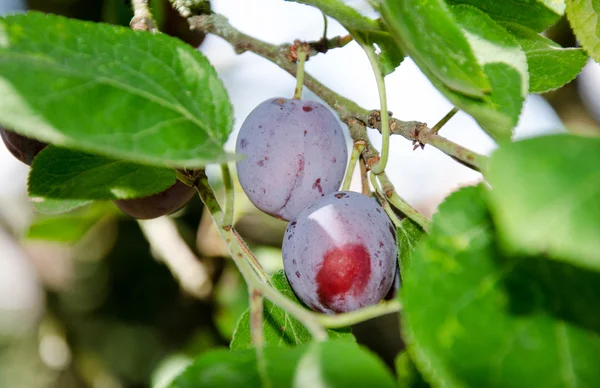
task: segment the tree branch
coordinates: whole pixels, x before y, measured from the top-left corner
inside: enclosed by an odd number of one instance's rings
[[[290,55],[292,46],[287,44],[277,46],[257,39],[245,34],[231,26],[224,16],[217,14],[196,16],[188,18],[191,28],[219,36],[231,44],[238,54],[250,51],[274,63],[293,76],[296,76],[297,67]],[[380,112],[376,110],[368,110],[361,107],[353,101],[341,96],[321,83],[306,72],[304,78],[304,85],[316,94],[338,113],[342,120],[348,124],[351,136],[354,142],[364,141],[366,145],[362,155],[368,169],[380,159],[379,153],[371,143],[366,133],[366,125],[381,130]],[[398,134],[420,145],[430,144],[459,162],[480,172],[487,158],[463,147],[432,132],[425,123],[414,121],[402,121],[391,117],[389,126],[391,134]],[[387,189],[394,190],[393,185]],[[389,180],[383,175],[384,180]]]
[[[152,33],[157,33],[158,31],[156,24],[151,13],[149,9],[148,0],[132,0],[131,4],[133,9],[134,16],[130,22],[130,27],[134,30],[148,31]]]
[[[230,43],[238,54],[250,51],[274,63],[295,77],[297,67],[295,62],[290,57],[292,45],[288,44],[284,44],[279,46],[270,44],[257,39],[243,33],[232,27],[224,16],[217,14],[207,15],[195,16],[188,19],[192,29],[196,29],[216,35],[221,37]],[[342,117],[362,117],[365,122],[368,117],[369,111],[362,108],[352,101],[339,95],[319,82],[308,74],[305,74],[304,85],[318,95]],[[318,52],[317,51],[308,53],[314,55]]]
[[[187,18],[194,15],[198,15],[210,12],[210,4],[208,0],[169,0],[172,4],[173,8],[184,17]]]
[[[291,44],[285,44],[277,46],[257,39],[245,34],[231,26],[224,16],[217,14],[190,17],[188,21],[192,29],[196,29],[219,36],[229,42],[238,54],[250,51],[274,63],[293,76],[296,76],[296,64],[290,58]],[[356,119],[364,124],[381,131],[380,112],[376,110],[367,110],[350,100],[341,96],[318,81],[307,73],[305,73],[304,85],[310,89],[334,109],[345,122],[351,119]],[[442,143],[441,151],[470,165],[471,160],[460,158],[474,153],[447,139],[443,141],[426,132],[427,124],[416,121],[403,121],[391,117],[390,122],[390,132],[402,136],[409,140],[433,145],[437,148]],[[335,43],[341,43],[340,48],[351,40],[350,36],[338,37],[329,40],[328,48],[335,47]],[[309,52],[309,56],[320,52],[316,50]],[[479,155],[479,160],[484,160],[485,156]],[[365,158],[368,165],[369,158]],[[352,137],[355,141],[360,139]]]

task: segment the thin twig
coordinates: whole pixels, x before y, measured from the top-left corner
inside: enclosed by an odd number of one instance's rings
[[[367,55],[374,73],[378,89],[380,103],[382,143],[382,147],[380,155],[380,159],[371,166],[371,170],[374,174],[378,175],[384,172],[387,164],[389,153],[389,139],[390,135],[389,126],[389,115],[387,107],[387,100],[384,76],[380,69],[377,57],[372,46],[359,39],[356,39]]]
[[[240,248],[244,253],[250,264],[261,279],[264,283],[270,284],[270,281],[262,266],[256,257],[239,234],[235,228],[231,228],[232,233],[238,244]]]
[[[410,206],[407,202],[403,200],[395,193],[395,189],[385,172],[384,172],[377,176],[382,185],[383,192],[386,198],[391,198],[391,196],[398,206],[393,205],[406,216],[419,224],[424,224],[423,228],[427,230],[429,222],[426,217]],[[360,139],[366,142],[368,141],[368,137],[364,123],[354,119],[347,120],[352,139]],[[366,160],[367,167],[374,161],[379,160],[379,155],[376,149],[368,142],[367,145],[361,156]]]
[[[149,8],[148,0],[133,0],[131,2],[134,15],[130,23],[130,27],[134,30],[144,31],[148,31],[152,33],[159,33],[158,29]]]
[[[393,300],[388,302],[381,302],[378,304],[362,308],[362,309],[350,312],[334,315],[325,315],[323,314],[319,315],[318,320],[322,325],[328,328],[338,328],[347,327],[366,320],[393,313],[398,313],[403,308],[398,300]]]
[[[225,163],[221,165],[222,178],[225,190],[225,199],[224,214],[222,224],[225,227],[233,225],[234,211],[234,193],[233,182],[232,178],[228,164]]]
[[[390,205],[387,199],[382,193],[376,178],[376,174],[369,174],[370,179],[371,183],[375,189],[375,194],[384,210],[396,228],[398,228],[401,224],[400,220]]]
[[[296,42],[297,67],[296,76],[296,85],[294,94],[292,99],[298,100],[302,99],[302,95],[304,78],[304,66],[307,59],[307,55],[309,48],[307,45],[300,42]]]
[[[173,7],[182,17],[187,18],[193,15],[198,15],[206,13],[210,10],[210,5],[209,0],[169,0],[172,4]]]
[[[371,192],[369,185],[369,183],[367,177],[367,168],[365,162],[361,157],[359,161],[360,168],[361,182],[362,194],[366,196],[370,196]]]
[[[342,191],[349,191],[355,167],[365,147],[364,142],[360,142],[355,142],[348,165],[346,173],[341,190]]]
[[[447,113],[442,119],[431,128],[431,133],[437,134],[442,127],[459,111],[459,109],[455,107]]]
[[[481,172],[484,170],[489,158],[485,156],[470,150],[455,143],[446,138],[432,132],[427,128],[418,134],[418,142],[421,144],[428,144],[438,149],[451,157],[460,163],[476,171]]]
[[[412,220],[421,226],[425,231],[429,231],[432,223],[423,215],[406,202],[393,188],[392,184],[386,174],[379,174],[377,177],[381,185],[381,195],[384,195],[391,205]]]

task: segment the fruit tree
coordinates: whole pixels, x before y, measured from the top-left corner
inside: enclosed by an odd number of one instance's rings
[[[200,310],[185,307],[176,289],[163,291],[143,269],[151,259],[137,260],[140,250],[115,223],[132,222],[131,236],[145,235],[153,254],[163,261],[188,299],[203,301],[203,320],[214,334],[197,340],[186,363],[168,378],[171,387],[387,387],[399,386],[490,387],[600,387],[600,137],[592,130],[584,136],[574,127],[563,133],[516,140],[513,134],[528,94],[556,94],[577,77],[588,61],[600,61],[599,4],[594,0],[535,0],[512,2],[477,0],[371,0],[359,10],[343,0],[282,0],[283,6],[303,6],[323,14],[324,30],[320,39],[273,44],[246,33],[204,0],[134,0],[119,7],[112,24],[32,11],[0,17],[0,131],[7,150],[30,167],[27,191],[36,213],[26,232],[28,238],[76,243],[86,239],[86,253],[128,251],[118,264],[132,267],[127,276],[113,276],[99,292],[105,298],[118,288],[137,290],[135,283],[156,284],[156,294],[126,291],[128,304],[118,308],[98,302],[111,317],[127,315],[126,323],[140,322],[132,307],[149,306],[142,315],[157,318],[143,323],[151,331],[163,324],[170,329],[129,341],[146,345],[171,340],[169,351],[189,345],[194,322],[183,318]],[[423,181],[397,182],[390,172],[411,167],[390,162],[392,136],[412,141],[414,155],[433,148],[480,175],[478,183],[449,194],[431,217],[398,192],[399,185],[422,185]],[[273,70],[294,76],[296,86],[255,106],[234,132],[234,111],[222,73],[240,70],[214,66],[198,47],[206,36],[217,36],[239,54],[252,53],[273,64]],[[411,89],[386,81],[386,76],[401,70],[408,57],[453,107],[439,122],[428,125],[415,115],[409,122],[394,115],[387,103],[390,87],[410,95]],[[313,62],[350,47],[360,48],[379,98],[377,106],[361,106],[304,69]],[[127,351],[128,331],[85,337],[82,333],[100,321],[88,316],[72,320],[59,295],[51,322],[60,321],[66,337],[88,349],[120,339],[107,364],[122,371],[132,387],[147,384],[133,375],[154,362],[139,355],[164,355],[167,351]],[[486,156],[445,135],[444,127],[458,112],[471,117],[497,148]],[[383,355],[371,342],[393,342],[372,323],[391,316],[399,320],[391,330],[398,336],[392,355]],[[71,362],[73,372],[89,382],[90,357]],[[101,233],[114,239],[104,245],[94,232],[107,217],[115,222]],[[550,39],[561,29],[576,38],[570,45]],[[332,37],[326,24],[333,19],[345,29],[342,35]],[[119,15],[127,15],[129,26],[118,25]],[[91,301],[76,311],[95,310]],[[340,66],[332,76],[349,70]]]

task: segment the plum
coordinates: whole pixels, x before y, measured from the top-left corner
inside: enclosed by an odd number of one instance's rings
[[[397,260],[398,250],[395,240],[395,231],[391,222],[379,204],[373,199],[355,192],[333,192],[321,197],[305,208],[291,220],[286,230],[282,248],[284,269],[290,285],[299,298],[308,306],[314,310],[330,314],[352,311],[378,302],[389,294],[393,285],[397,271]]]
[[[192,199],[195,194],[195,189],[178,180],[173,185],[159,193],[145,197],[121,200],[115,200],[114,202],[121,211],[137,219],[151,219],[172,213],[182,208]]]
[[[260,104],[251,112],[242,125],[237,139],[236,152],[244,154],[248,157],[237,163],[238,176],[241,186],[253,204],[262,211],[285,220],[289,220],[315,199],[338,190],[344,177],[347,159],[347,146],[340,123],[334,114],[324,105],[319,102],[281,98],[272,98]]]
[[[395,299],[397,295],[400,288],[401,282],[401,277],[398,266],[396,266],[396,272],[394,278],[393,284],[388,293],[384,298],[384,300],[391,300]]]
[[[32,164],[33,160],[38,153],[45,148],[48,144],[26,137],[4,128],[0,127],[0,135],[6,147],[13,156],[22,162],[30,166]]]

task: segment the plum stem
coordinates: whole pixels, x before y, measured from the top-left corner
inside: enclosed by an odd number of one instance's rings
[[[130,22],[130,26],[133,30],[144,31],[148,31],[152,33],[157,33],[159,32],[148,5],[148,0],[132,0],[131,3],[134,15]]]
[[[373,174],[369,174],[370,179],[372,184],[375,189],[375,194],[379,200],[382,207],[396,228],[400,227],[400,220],[394,211],[391,207],[385,196],[383,196],[375,175]]]
[[[432,127],[430,133],[435,134],[437,134],[442,127],[459,111],[459,109],[455,107],[449,111],[441,120]]]
[[[234,214],[234,193],[233,182],[232,178],[228,164],[224,163],[225,164],[221,164],[221,168],[222,178],[225,190],[225,202],[223,219],[222,223],[223,227],[232,226],[233,222]]]
[[[222,228],[231,230],[235,239],[240,247],[245,253],[247,258],[254,270],[263,282],[270,283],[268,277],[265,273],[260,263],[236,231],[232,226],[233,222],[227,222],[227,217],[223,212],[213,193],[214,204],[210,203],[214,210],[218,209],[220,218],[222,217],[221,223],[223,224]],[[204,176],[205,174],[204,170],[197,170],[193,171],[183,170],[184,171],[176,170],[176,175],[178,179],[189,186],[197,188],[197,184],[199,177]],[[227,208],[231,209],[231,216],[233,221],[233,196],[232,193],[229,200],[232,204]],[[224,187],[228,184],[224,178]],[[233,187],[229,190],[233,193],[233,188]],[[206,202],[205,205],[209,208]],[[233,184],[231,181],[231,187]],[[226,203],[228,200],[226,197]],[[227,171],[229,174],[229,169]]]
[[[377,57],[372,46],[355,36],[355,40],[358,42],[365,52],[369,60],[374,73],[378,89],[380,104],[382,136],[382,147],[379,160],[371,166],[372,173],[378,175],[384,172],[387,164],[389,153],[389,139],[390,135],[389,124],[389,113],[387,107],[387,100],[385,82],[383,74],[379,65]]]
[[[327,41],[328,23],[327,15],[325,13],[321,11],[323,19],[324,26],[323,29],[322,41]]]
[[[301,322],[312,335],[313,340],[320,341],[325,341],[328,337],[326,331],[319,323],[316,316],[312,313],[285,296],[266,282],[260,279],[259,275],[250,263],[251,260],[248,255],[249,248],[244,249],[232,227],[224,227],[220,224],[223,218],[223,212],[208,181],[206,174],[201,170],[198,174],[195,184],[196,189],[200,197],[212,216],[213,220],[217,226],[218,231],[224,241],[231,256],[238,269],[242,275],[250,291],[254,290],[258,291],[266,298],[286,311]]]
[[[425,231],[429,231],[432,223],[423,215],[415,209],[402,198],[398,194],[393,188],[393,186],[386,174],[382,174],[376,177],[381,185],[381,188],[377,187],[376,189],[379,189],[379,194],[383,196],[390,204],[408,217],[422,227]]]
[[[305,43],[296,42],[295,46],[297,47],[296,51],[297,55],[297,59],[296,84],[295,91],[293,97],[293,99],[299,100],[302,99],[302,94],[304,79],[304,68],[305,62],[307,58],[307,52],[308,50]]]
[[[334,315],[319,314],[318,319],[319,323],[328,328],[341,328],[353,325],[370,319],[389,314],[400,312],[402,308],[401,303],[397,300],[393,300],[388,302],[381,302],[375,305],[365,307],[361,309],[345,313]]]
[[[262,266],[256,257],[239,234],[236,229],[232,227],[231,230],[238,244],[241,249],[245,254],[247,259],[254,270],[264,283],[270,284],[270,281]]]
[[[426,217],[413,208],[405,201],[397,195],[393,199],[397,202],[397,206],[391,203],[393,205],[406,216],[422,226],[426,231],[429,224],[429,222]],[[353,139],[368,139],[365,125],[356,119],[352,119],[347,121]],[[382,186],[382,192],[385,193],[385,197],[387,200],[395,194],[395,189],[385,172],[383,172],[377,176]],[[369,144],[367,141],[367,147],[363,152],[362,159],[367,161],[375,159],[379,156],[377,152],[374,148],[369,148]]]
[[[359,159],[360,170],[361,182],[362,190],[362,194],[366,196],[370,196],[371,195],[371,191],[369,185],[369,183],[367,177],[367,169],[366,164],[363,158]]]
[[[342,187],[340,191],[349,191],[351,183],[356,164],[360,157],[364,149],[365,145],[363,141],[359,141],[354,143],[353,150],[349,161],[348,166]]]

